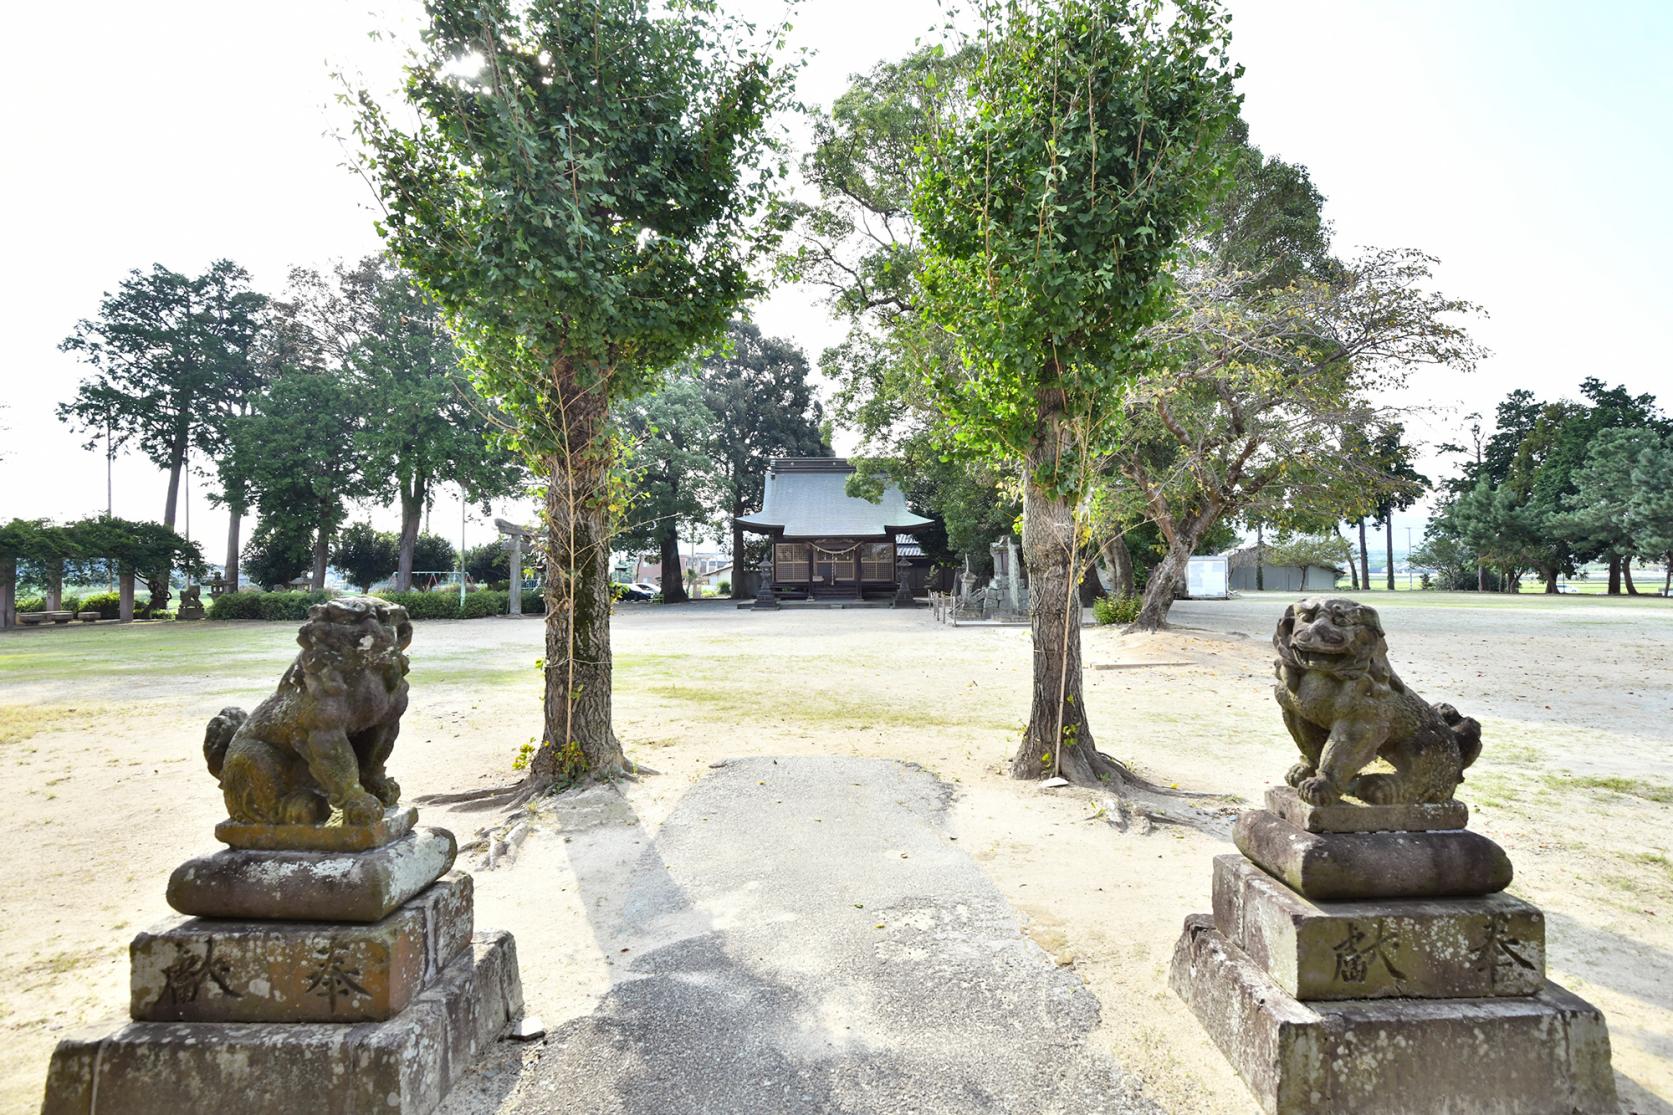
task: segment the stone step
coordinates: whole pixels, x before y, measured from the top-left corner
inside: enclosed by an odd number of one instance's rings
[[[1208,916],[1189,917],[1171,962],[1170,983],[1246,1083],[1267,1115],[1434,1115],[1467,1112],[1474,1115],[1614,1115],[1617,1108],[1607,1028],[1599,1010],[1550,981],[1531,996],[1454,999],[1387,999],[1302,1003],[1290,996],[1217,930]]]
[[[457,849],[453,835],[442,828],[419,828],[392,843],[361,852],[322,852],[228,849],[187,861],[172,874],[166,894],[170,905],[180,913],[203,917],[289,921],[308,920],[368,923],[378,921],[451,869]]]
[[[1217,929],[1288,994],[1302,1001],[1404,997],[1431,998],[1533,995],[1545,982],[1544,916],[1536,907],[1504,894],[1465,899],[1407,899],[1314,903],[1294,892],[1239,854],[1215,857],[1213,881],[1214,918]]]
[[[345,1115],[376,1112],[391,1115],[429,1115],[475,1059],[504,1034],[523,1009],[514,943],[508,933],[481,933],[405,1010],[388,1021],[346,1025],[338,1023],[279,1023],[259,1024],[131,1022],[114,1030],[88,1030],[59,1042],[50,1063],[42,1115],[87,1115],[91,1112],[130,1115]]]
[[[377,1022],[395,1016],[470,943],[473,927],[472,879],[452,872],[381,920],[370,924],[184,919],[136,936],[131,945],[130,1016],[138,1022]]]
[[[1513,872],[1509,858],[1499,846],[1484,836],[1464,830],[1336,833],[1311,833],[1266,810],[1246,810],[1238,817],[1232,836],[1236,848],[1268,873],[1302,895],[1318,901],[1400,898],[1477,897],[1502,891],[1511,881]]]

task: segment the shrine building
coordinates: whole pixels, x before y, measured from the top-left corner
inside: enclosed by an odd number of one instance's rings
[[[888,482],[877,503],[847,494],[845,485],[855,469],[845,458],[774,458],[766,475],[762,510],[736,520],[744,530],[768,536],[772,542],[772,586],[775,594],[786,598],[852,600],[892,595],[898,582],[897,560],[906,558],[905,549],[917,549],[908,537],[934,521],[909,511],[902,490]]]

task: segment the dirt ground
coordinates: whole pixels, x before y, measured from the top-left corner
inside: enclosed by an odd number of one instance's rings
[[[1161,783],[1225,796],[1223,813],[1193,826],[1113,827],[1095,790],[1045,791],[1001,777],[1027,710],[1028,631],[1021,628],[941,628],[922,610],[793,610],[757,615],[720,604],[622,607],[615,623],[617,727],[633,757],[659,772],[625,788],[628,803],[649,834],[714,762],[738,755],[843,754],[910,759],[956,785],[952,831],[1025,918],[1031,937],[1085,980],[1104,1006],[1100,1039],[1171,1113],[1254,1112],[1240,1082],[1165,984],[1165,967],[1185,914],[1208,910],[1211,856],[1229,850],[1229,814],[1283,774],[1293,752],[1272,701],[1269,633],[1288,597],[1251,593],[1235,601],[1180,604],[1173,631],[1150,637],[1087,629],[1088,709],[1099,746]],[[1673,1114],[1673,601],[1376,593],[1399,674],[1429,700],[1449,700],[1484,723],[1485,750],[1460,795],[1472,804],[1472,826],[1504,844],[1518,869],[1512,892],[1547,910],[1551,975],[1605,1010],[1625,1112]],[[9,806],[0,819],[6,869],[0,916],[0,1111],[35,1111],[50,1049],[61,1032],[121,1017],[126,1007],[126,942],[139,929],[169,916],[162,895],[169,871],[187,855],[209,850],[220,801],[200,756],[202,724],[222,706],[259,702],[294,651],[294,624],[144,625],[19,631],[0,636],[0,760]],[[538,731],[541,623],[532,618],[420,623],[413,646],[412,702],[391,768],[411,797],[490,786],[513,778],[512,757]],[[576,812],[544,809],[514,862],[487,869],[481,849],[460,858],[477,875],[478,922],[517,934],[528,1008],[552,1028],[590,1009],[611,982],[576,884],[577,870],[609,870],[565,855],[564,831]],[[470,841],[505,815],[427,807],[424,818]]]

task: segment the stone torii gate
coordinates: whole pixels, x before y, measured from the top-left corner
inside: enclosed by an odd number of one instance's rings
[[[524,540],[534,534],[533,528],[525,527],[497,517],[493,523],[507,541],[509,572],[509,592],[508,615],[521,616],[522,566],[522,552]]]

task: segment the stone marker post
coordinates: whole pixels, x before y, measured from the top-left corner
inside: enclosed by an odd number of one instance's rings
[[[761,565],[759,571],[757,590],[753,606],[755,610],[775,610],[780,608],[780,603],[772,587],[774,568],[771,549]]]
[[[509,536],[508,542],[509,558],[509,599],[508,610],[510,615],[519,617],[522,613],[521,601],[522,587],[522,534],[516,533]]]
[[[897,562],[897,589],[891,607],[908,608],[915,606],[915,599],[912,592],[911,579],[911,568],[909,562],[903,558]]]
[[[135,604],[135,573],[131,570],[124,570],[119,573],[118,581],[119,591],[119,621],[125,623],[132,622],[134,618]]]
[[[128,1024],[91,1029],[60,1041],[49,1068],[42,1115],[291,1115],[329,1112],[428,1115],[464,1071],[521,1014],[521,991],[513,939],[505,932],[475,932],[471,877],[453,870],[457,843],[446,829],[417,827],[417,810],[399,805],[400,788],[384,769],[407,703],[406,654],[412,631],[403,608],[372,598],[344,598],[314,606],[297,639],[303,649],[272,696],[252,712],[226,708],[208,724],[203,754],[227,802],[229,816],[214,832],[227,849],[182,863],[168,882],[167,901],[183,916],[135,936],[130,949],[130,1019]]]
[[[1302,757],[1259,810],[1244,811],[1233,830],[1238,853],[1214,859],[1212,914],[1189,916],[1174,954],[1169,979],[1269,1115],[1427,1115],[1440,1111],[1551,1115],[1617,1111],[1607,1026],[1598,1009],[1545,978],[1545,924],[1540,909],[1503,893],[1513,874],[1509,858],[1492,840],[1466,829],[1468,809],[1452,795],[1481,748],[1479,724],[1445,704],[1431,706],[1400,683],[1389,665],[1381,623],[1373,609],[1347,599],[1311,599],[1291,606],[1277,628],[1277,698]],[[1392,771],[1364,769],[1380,757]]]

